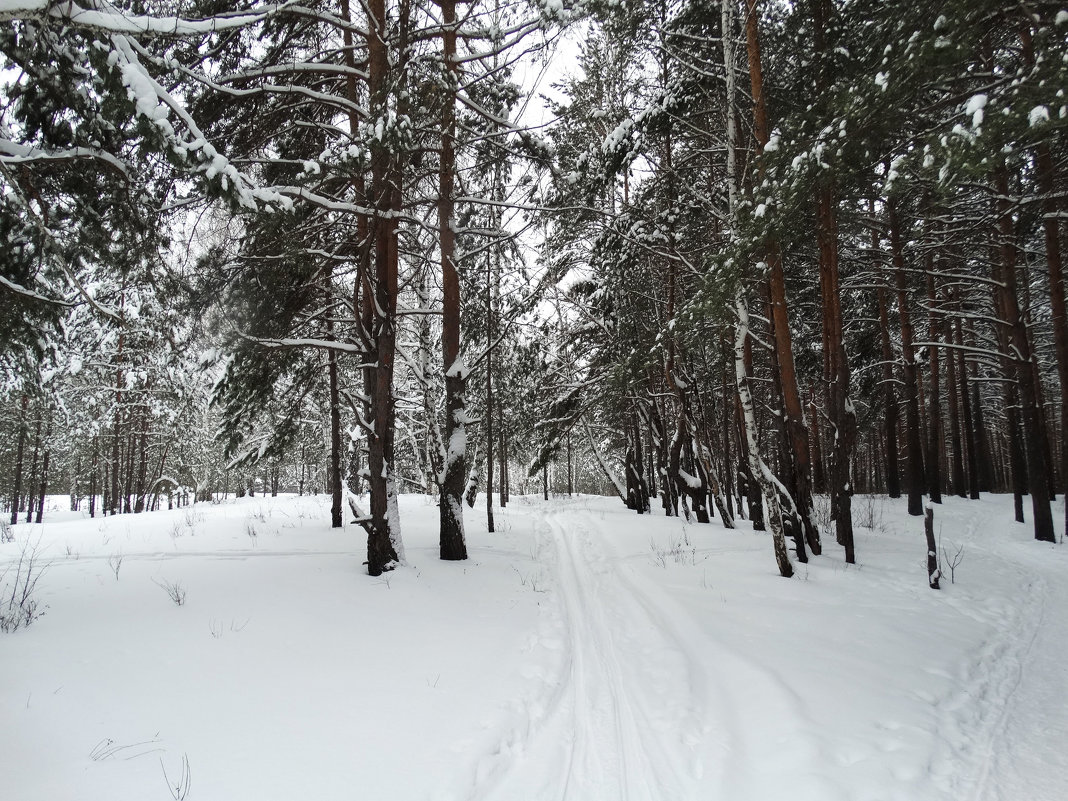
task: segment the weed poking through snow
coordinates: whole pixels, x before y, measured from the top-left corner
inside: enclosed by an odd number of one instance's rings
[[[45,613],[35,597],[37,582],[49,565],[40,563],[39,539],[31,543],[28,539],[23,545],[17,560],[7,565],[0,574],[0,632],[9,633],[28,626]]]
[[[164,589],[168,596],[175,605],[180,607],[184,605],[186,598],[186,590],[182,587],[181,582],[171,582],[169,581],[157,582],[153,579],[154,583]]]
[[[950,571],[951,584],[955,584],[955,569],[962,562],[965,545],[962,543],[956,550],[954,554],[950,556],[945,546],[940,547],[942,558],[942,568],[948,567]],[[941,537],[938,543],[941,545]],[[951,548],[954,545],[950,543]]]
[[[187,798],[191,785],[191,773],[187,754],[183,754],[180,770],[174,777],[169,776],[161,757],[160,763],[164,778],[171,796],[174,801],[183,801]]]

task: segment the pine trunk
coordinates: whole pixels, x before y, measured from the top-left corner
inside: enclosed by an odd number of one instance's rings
[[[40,479],[40,483],[36,515],[36,523],[41,525],[43,517],[45,499],[48,483],[48,479],[50,460],[50,450],[46,448],[44,455]]]
[[[999,249],[1000,262],[997,276],[996,293],[1001,296],[1000,312],[1012,346],[1012,357],[1015,367],[1020,402],[1028,480],[1033,512],[1035,540],[1055,542],[1049,494],[1049,481],[1042,446],[1040,414],[1035,391],[1036,382],[1029,338],[1018,300],[1016,274],[1016,253],[1012,212],[1008,195],[1009,188],[1005,169],[1002,165],[995,172],[995,188],[997,195]]]
[[[905,396],[906,426],[908,515],[919,516],[923,514],[924,472],[920,426],[917,367],[915,357],[913,329],[908,304],[909,290],[899,221],[895,201],[892,197],[887,202],[890,230],[891,249],[897,292],[897,301],[900,321],[903,368],[902,372]]]
[[[18,521],[18,515],[21,503],[22,482],[24,462],[24,454],[26,438],[26,415],[29,401],[28,396],[22,395],[20,414],[18,422],[18,437],[14,470],[14,479],[11,498],[10,524],[15,525]]]
[[[341,427],[337,356],[335,350],[328,350],[327,361],[329,388],[330,448],[329,459],[329,475],[331,499],[331,528],[339,528],[343,527],[342,510],[342,494],[343,487],[341,467]],[[333,340],[333,327],[331,323],[328,328],[328,337]]]
[[[374,251],[373,339],[376,359],[371,396],[371,426],[368,459],[370,499],[370,519],[367,526],[368,573],[374,577],[391,568],[399,560],[392,529],[390,490],[392,483],[394,440],[394,413],[393,380],[396,340],[396,309],[398,289],[398,266],[397,219],[400,178],[396,158],[384,142],[375,139],[371,148],[371,197],[375,211],[371,225]],[[389,112],[391,67],[384,38],[391,21],[387,18],[385,0],[368,0],[368,83],[371,109],[384,119]]]
[[[898,455],[899,448],[898,437],[898,420],[899,414],[893,367],[894,361],[891,344],[889,326],[889,318],[885,291],[881,287],[878,291],[880,326],[882,380],[884,395],[884,431],[886,442],[886,486],[888,497],[897,499],[901,497],[900,474]]]
[[[769,268],[768,283],[775,356],[785,419],[785,431],[789,444],[791,489],[800,518],[805,540],[814,555],[820,555],[822,548],[819,529],[816,523],[812,489],[812,470],[808,432],[799,390],[787,310],[787,298],[781,248],[776,238],[768,237],[765,256]],[[759,158],[768,142],[770,134],[763,88],[757,0],[747,0],[748,11],[745,22],[747,54],[754,111],[754,138],[756,142],[755,156]],[[798,556],[802,558],[803,546],[799,545]]]
[[[440,147],[438,215],[443,297],[442,346],[445,387],[445,436],[446,450],[440,485],[440,558],[444,560],[463,560],[467,558],[463,522],[462,499],[466,469],[466,447],[465,368],[460,349],[460,328],[461,306],[454,223],[455,141],[456,128],[455,95],[458,78],[456,59],[456,0],[439,0],[442,16],[443,57],[448,87],[442,113]]]
[[[928,302],[929,326],[929,372],[927,447],[925,469],[929,497],[932,502],[941,504],[941,484],[940,451],[943,439],[940,385],[940,353],[937,344],[941,328],[937,314],[937,296],[932,266],[929,261],[925,266]]]
[[[946,359],[947,386],[950,439],[952,451],[951,474],[952,492],[960,497],[967,497],[967,490],[965,478],[963,448],[961,433],[960,397],[958,392],[957,369],[957,351],[951,348],[947,350]],[[948,315],[944,321],[944,341],[951,346],[954,341],[952,323]]]

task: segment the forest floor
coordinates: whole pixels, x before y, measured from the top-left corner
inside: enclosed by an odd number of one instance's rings
[[[741,521],[735,530],[628,512],[616,498],[517,498],[496,513],[498,533],[486,533],[484,505],[466,511],[470,560],[457,564],[437,560],[437,507],[422,495],[401,498],[407,564],[379,580],[365,576],[361,529],[330,530],[325,498],[255,498],[138,515],[91,519],[56,508],[43,525],[16,525],[14,541],[0,544],[0,583],[9,594],[20,555],[34,548],[42,574],[34,595],[46,613],[29,627],[0,636],[0,792],[11,801],[293,801],[542,801],[777,801],[1052,801],[1068,798],[1068,579],[1068,550],[1032,541],[1030,527],[1013,523],[1011,497],[987,496],[977,503],[951,498],[935,510],[935,527],[948,558],[961,550],[955,580],[936,592],[927,588],[922,520],[906,516],[904,501],[856,498],[858,565],[846,565],[833,539],[789,581],[777,576],[769,538]]]

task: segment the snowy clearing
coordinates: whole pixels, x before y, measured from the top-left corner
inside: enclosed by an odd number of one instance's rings
[[[326,498],[258,498],[101,520],[55,510],[43,526],[16,525],[14,542],[0,544],[0,572],[16,563],[25,543],[37,543],[47,568],[36,591],[46,613],[34,625],[0,637],[0,772],[5,798],[21,801],[185,799],[196,801],[379,799],[444,801],[722,799],[726,801],[896,799],[1049,800],[1068,798],[1068,716],[1063,689],[1068,660],[1066,557],[1062,546],[1033,542],[1031,526],[1012,523],[1011,497],[990,496],[976,503],[950,498],[934,515],[948,557],[964,546],[954,582],[938,593],[926,588],[922,519],[906,517],[904,501],[858,498],[855,505],[875,528],[858,528],[858,566],[845,566],[834,540],[790,581],[777,576],[768,535],[660,517],[638,517],[610,498],[517,499],[496,513],[499,532],[486,534],[482,507],[467,511],[469,561],[446,563],[437,560],[437,507],[423,496],[404,496],[401,507],[409,564],[379,580],[364,575],[362,530],[330,530]]]

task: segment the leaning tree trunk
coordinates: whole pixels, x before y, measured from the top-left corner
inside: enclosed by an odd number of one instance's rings
[[[781,576],[789,578],[794,572],[786,544],[783,528],[783,517],[778,488],[771,472],[760,458],[755,411],[750,386],[750,361],[747,357],[747,347],[750,335],[748,307],[743,290],[740,286],[736,293],[734,305],[736,314],[734,347],[735,381],[745,437],[747,458],[751,474],[760,487],[763,498],[764,517],[772,535],[774,555]],[[730,233],[734,234],[734,225],[738,208],[737,113],[735,102],[736,89],[734,80],[736,64],[734,46],[734,0],[721,0],[722,41],[727,93],[727,150],[726,154]]]
[[[761,491],[764,517],[767,526],[772,535],[775,559],[781,576],[789,578],[794,572],[787,547],[783,526],[783,516],[778,489],[770,471],[760,457],[755,412],[744,360],[744,343],[748,335],[749,320],[747,306],[740,290],[735,301],[736,322],[735,365],[736,383],[743,416],[747,447],[746,451],[750,471]]]
[[[807,427],[796,374],[791,331],[789,325],[782,252],[777,238],[772,234],[765,242],[765,258],[769,268],[768,275],[772,328],[780,388],[783,402],[784,422],[791,460],[792,489],[805,540],[814,555],[821,554],[822,547],[813,503],[811,453]],[[763,88],[757,0],[747,0],[747,13],[745,23],[747,53],[753,108],[755,150],[754,155],[758,160],[769,140],[769,126]],[[804,546],[798,540],[798,556],[803,560]]]

